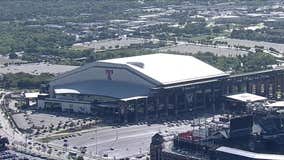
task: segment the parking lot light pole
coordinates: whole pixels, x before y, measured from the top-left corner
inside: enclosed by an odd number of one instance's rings
[[[27,153],[27,145],[28,145],[27,141],[28,137],[27,139],[27,134],[25,134],[25,153]]]
[[[97,149],[98,146],[97,145],[98,140],[97,131],[97,125],[95,128],[95,136],[96,142],[94,143],[96,143],[95,147],[95,151],[96,155],[98,154]]]
[[[118,131],[116,129],[116,141],[118,141]]]

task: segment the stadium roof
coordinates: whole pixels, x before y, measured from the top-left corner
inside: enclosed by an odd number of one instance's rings
[[[180,83],[196,83],[198,82],[212,80],[216,78],[223,77],[229,75],[222,71],[211,66],[191,56],[157,53],[159,54],[154,54],[130,57],[112,59],[93,62],[59,76],[53,81],[50,84],[54,90],[55,94],[81,94],[105,96],[124,100],[131,100],[147,96],[151,93],[151,89],[158,87],[164,87],[168,85],[180,85]],[[112,71],[110,79],[107,71]]]
[[[126,65],[135,70],[165,85],[168,84],[183,82],[210,78],[219,77],[223,76],[228,75],[222,71],[210,65],[203,62],[195,57],[182,55],[167,54],[157,53],[159,54],[154,54],[138,56],[122,58],[112,59],[99,61],[99,62],[115,64]]]

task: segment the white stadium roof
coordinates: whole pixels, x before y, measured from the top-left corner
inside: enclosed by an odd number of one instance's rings
[[[137,98],[138,97],[148,96],[152,88],[179,83],[185,82],[189,83],[201,80],[206,80],[225,76],[229,75],[222,71],[211,66],[191,56],[157,53],[159,54],[154,54],[130,57],[112,59],[93,62],[59,76],[49,84],[54,90],[54,94],[80,94],[97,95],[113,97],[121,99]],[[107,77],[110,75],[105,71],[111,71],[111,78]]]
[[[163,84],[169,84],[203,79],[223,76],[228,75],[220,70],[215,68],[211,65],[207,64],[196,58],[191,56],[157,53],[159,54],[154,54],[138,56],[105,60],[103,60],[98,62],[103,62],[107,63],[116,64],[126,65],[139,72]]]

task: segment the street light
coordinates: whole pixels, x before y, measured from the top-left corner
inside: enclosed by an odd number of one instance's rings
[[[96,155],[98,154],[97,151],[97,138],[98,140],[97,133],[97,125],[95,128],[95,141],[96,139],[95,143],[96,143],[95,147],[95,151]]]

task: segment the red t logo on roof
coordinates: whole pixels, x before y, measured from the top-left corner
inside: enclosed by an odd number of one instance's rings
[[[106,76],[107,74],[107,79],[110,80],[112,80],[112,76],[114,72],[112,71],[114,70],[105,70]]]

